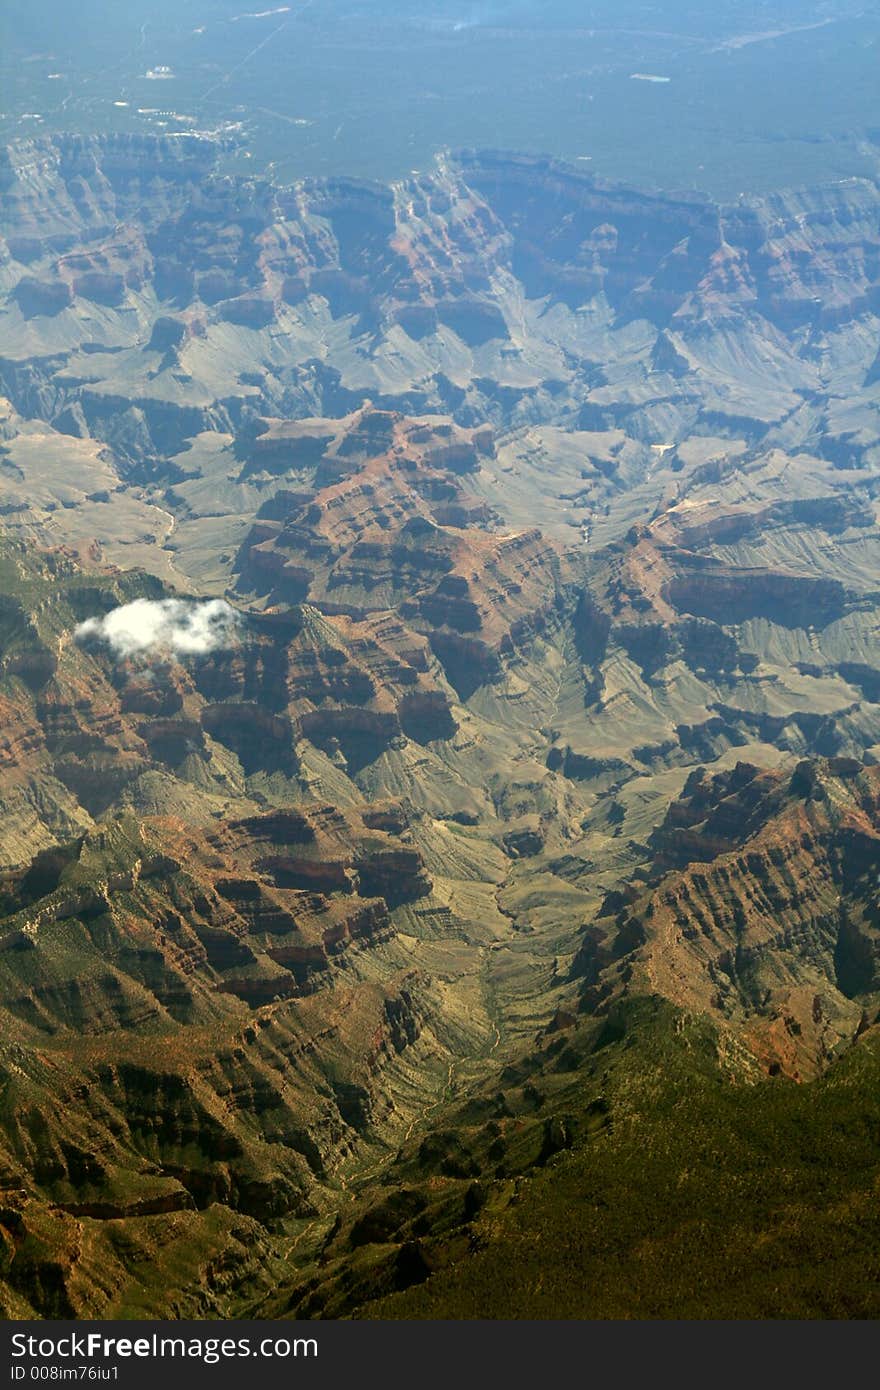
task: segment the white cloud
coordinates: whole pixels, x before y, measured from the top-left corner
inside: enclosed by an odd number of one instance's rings
[[[227,602],[217,599],[201,602],[178,599],[151,600],[138,599],[103,616],[89,619],[77,626],[75,636],[77,641],[102,641],[120,658],[166,652],[176,655],[202,654],[236,645],[240,616]]]

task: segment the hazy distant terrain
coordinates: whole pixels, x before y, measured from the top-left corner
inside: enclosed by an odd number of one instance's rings
[[[225,129],[240,142],[235,168],[272,166],[284,183],[304,175],[353,174],[387,180],[427,166],[438,147],[463,145],[514,148],[579,160],[599,174],[667,188],[698,188],[720,197],[876,172],[876,98],[880,8],[853,0],[778,0],[705,6],[682,0],[589,3],[441,0],[423,6],[394,0],[294,0],[287,6],[272,0],[156,0],[140,5],[93,0],[74,6],[55,0],[7,0],[0,16],[0,137],[7,140],[54,129],[86,133]]]

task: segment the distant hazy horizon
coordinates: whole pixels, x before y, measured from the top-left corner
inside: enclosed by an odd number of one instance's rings
[[[0,135],[6,142],[48,131],[225,131],[238,143],[233,169],[268,169],[284,183],[308,175],[348,174],[387,180],[429,165],[438,149],[451,146],[494,146],[549,154],[580,163],[603,176],[666,189],[699,189],[720,197],[878,172],[876,74],[880,45],[880,6],[848,0],[770,0],[769,5],[732,0],[710,8],[693,0],[596,0],[590,5],[560,0],[433,0],[421,6],[402,0],[258,0],[147,0],[137,7],[104,0],[84,0],[75,9],[60,0],[6,0],[0,18]]]

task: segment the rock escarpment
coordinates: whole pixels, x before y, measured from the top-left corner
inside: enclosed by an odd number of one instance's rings
[[[713,777],[701,768],[690,775],[683,792],[652,835],[647,887],[608,897],[597,924],[605,934],[588,933],[572,971],[584,981],[588,999],[609,998],[624,980],[626,991],[658,993],[686,1009],[707,1013],[746,1044],[772,1075],[784,1072],[798,1079],[813,1076],[856,1037],[876,1011],[880,960],[874,894],[880,854],[880,781],[875,768],[842,758],[798,763],[792,772],[771,772],[743,763]]]
[[[432,886],[416,849],[400,847],[400,837],[320,806],[307,813],[273,812],[194,833],[179,823],[127,819],[84,837],[62,853],[45,852],[23,871],[3,876],[0,931],[7,1117],[2,1144],[4,1185],[16,1193],[0,1222],[25,1244],[3,1275],[24,1298],[35,1298],[26,1252],[44,1230],[56,1246],[57,1278],[38,1295],[35,1310],[47,1316],[106,1306],[99,1261],[108,1260],[127,1279],[103,1234],[107,1220],[149,1220],[143,1238],[162,1242],[174,1230],[173,1213],[185,1212],[193,1259],[202,1240],[211,1248],[215,1205],[235,1216],[242,1241],[261,1243],[264,1224],[320,1211],[329,1172],[361,1134],[394,1124],[396,1059],[421,1036],[424,982],[397,948],[388,903],[423,899]]]

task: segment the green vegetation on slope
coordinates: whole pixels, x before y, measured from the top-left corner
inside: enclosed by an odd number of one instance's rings
[[[880,1315],[880,1225],[877,1200],[880,1171],[880,1040],[873,1029],[819,1081],[801,1086],[782,1078],[753,1080],[707,1023],[642,997],[602,1024],[598,1019],[546,1039],[524,1087],[510,1086],[488,1102],[499,1118],[468,1128],[466,1114],[421,1144],[417,1157],[401,1156],[385,1183],[387,1196],[345,1234],[346,1251],[326,1307],[294,1301],[291,1312],[389,1318],[865,1318]],[[382,1220],[393,1208],[408,1218],[397,1225],[395,1259],[379,1260]],[[459,1222],[450,1219],[457,1194]]]

